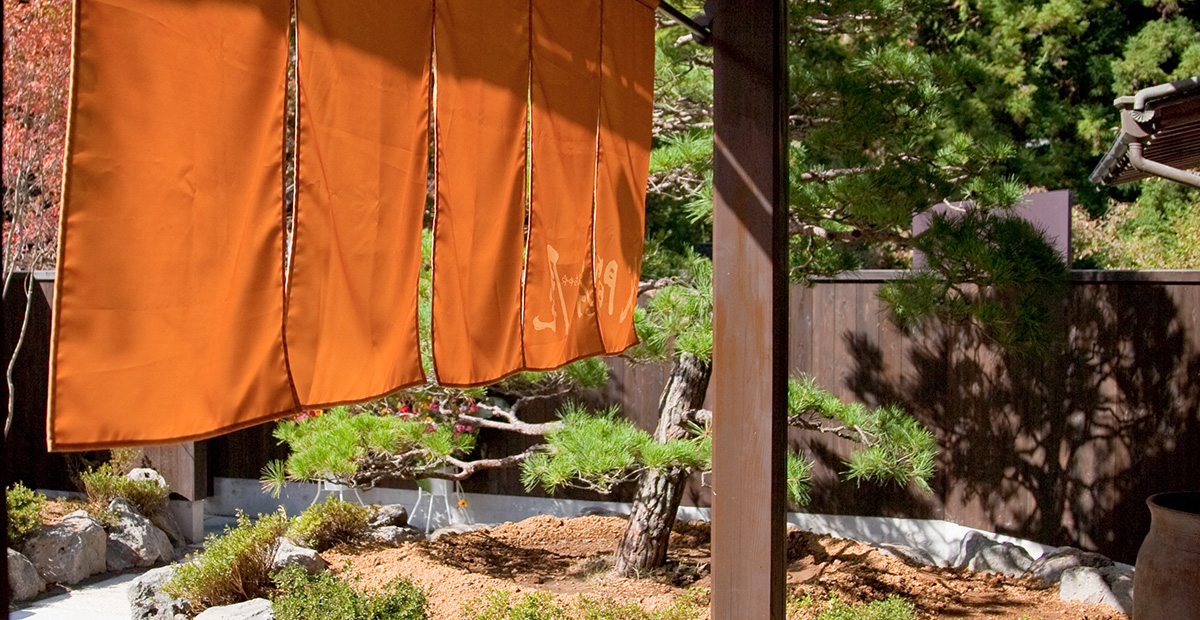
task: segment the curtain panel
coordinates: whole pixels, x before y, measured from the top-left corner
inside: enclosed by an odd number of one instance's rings
[[[582,357],[618,353],[636,342],[632,321],[640,268],[652,111],[655,1],[457,0],[76,0],[72,93],[53,324],[48,432],[51,450],[76,450],[200,439],[310,409],[367,400],[431,380],[447,386],[480,386],[521,370],[555,368]],[[432,222],[431,368],[422,367],[420,321],[423,233]],[[295,53],[295,168],[291,214],[284,205],[288,54]]]

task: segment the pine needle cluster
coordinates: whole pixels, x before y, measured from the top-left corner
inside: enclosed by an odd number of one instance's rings
[[[378,468],[384,466],[396,477],[412,477],[414,473],[434,469],[447,457],[469,453],[475,446],[475,433],[458,430],[444,419],[433,415],[400,414],[356,413],[347,407],[336,407],[327,411],[281,422],[275,428],[274,435],[280,442],[289,446],[290,452],[286,461],[275,461],[264,467],[262,479],[264,488],[277,496],[287,481],[325,481],[354,487],[371,485],[377,480]]]
[[[668,286],[656,291],[645,306],[637,308],[635,316],[635,327],[641,344],[629,352],[629,356],[638,361],[659,361],[669,359],[673,353],[687,353],[707,362],[712,360],[713,333],[712,328],[712,261],[694,252],[688,252],[682,269]]]
[[[618,484],[634,479],[644,471],[678,467],[693,469],[706,468],[711,459],[711,442],[705,436],[659,442],[627,419],[618,417],[615,407],[594,414],[573,402],[559,411],[563,426],[545,435],[546,451],[533,455],[522,464],[522,480],[528,491],[540,485],[549,493],[563,486],[574,486],[608,493]]]
[[[819,387],[811,377],[800,377],[789,381],[788,400],[789,420],[792,425],[801,428],[831,433],[849,440],[856,446],[845,463],[844,478],[856,482],[869,481],[877,483],[905,485],[911,482],[925,490],[930,490],[928,483],[934,472],[937,450],[935,437],[897,405],[869,408],[859,403],[845,403]],[[792,478],[795,465],[789,464],[789,485]]]

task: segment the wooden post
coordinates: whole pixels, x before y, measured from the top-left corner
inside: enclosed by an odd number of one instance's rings
[[[785,595],[785,471],[788,290],[787,286],[786,151],[785,101],[787,83],[784,47],[786,13],[784,0],[711,0],[714,53],[714,365],[712,595],[712,620],[783,619]]]

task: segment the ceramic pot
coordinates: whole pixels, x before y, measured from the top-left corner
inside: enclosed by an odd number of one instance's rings
[[[1153,495],[1147,501],[1151,514],[1151,528],[1137,555],[1134,579],[1134,620],[1172,619],[1177,620],[1200,620],[1200,492],[1176,492]]]

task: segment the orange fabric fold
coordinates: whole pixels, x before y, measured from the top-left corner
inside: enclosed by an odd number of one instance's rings
[[[298,107],[298,180],[286,332],[293,379],[301,403],[307,408],[359,400],[423,382],[418,339],[418,284],[421,261],[421,236],[427,184],[433,16],[433,0],[398,3],[388,0],[345,2],[299,1],[297,5]]]
[[[604,352],[595,313],[592,234],[600,95],[600,28],[580,28],[581,24],[599,24],[601,17],[601,0],[583,0],[565,3],[560,0],[533,0],[531,111],[531,198],[524,320],[524,342],[527,368],[552,369],[579,358]]]
[[[529,67],[529,0],[497,0],[483,4],[473,0],[438,0],[435,6],[436,93],[437,207],[434,228],[432,315],[433,347],[437,378],[444,385],[475,385],[495,380],[522,368],[521,323],[521,285],[523,264],[525,207],[525,154]]]
[[[595,258],[593,270],[597,302],[597,315],[605,349],[609,354],[621,351],[638,342],[633,327],[633,312],[636,302],[642,256],[645,219],[645,199],[652,134],[655,0],[605,0],[603,5],[601,100],[594,236]]]
[[[80,0],[77,4],[70,132],[55,301],[48,437],[53,450],[167,442],[209,436],[276,416],[296,408],[286,371],[282,331],[283,295],[282,140],[288,0],[243,0],[236,2],[149,0]]]

